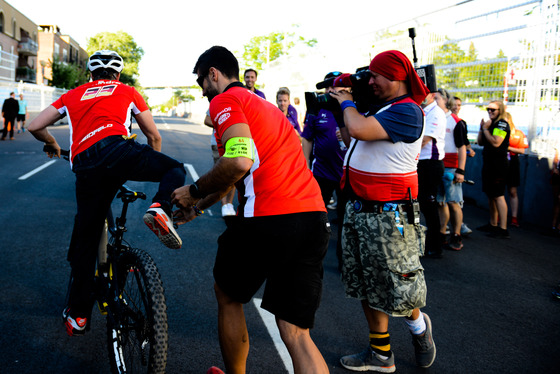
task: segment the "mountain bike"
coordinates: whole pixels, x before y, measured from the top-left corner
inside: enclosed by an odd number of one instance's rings
[[[129,204],[139,199],[146,200],[146,195],[142,192],[133,191],[123,184],[115,197],[123,202],[120,216],[114,219],[110,208],[99,245],[95,278],[95,296],[100,312],[106,316],[108,350],[112,373],[118,374],[145,373],[164,373],[167,361],[168,335],[167,310],[163,284],[157,267],[151,256],[141,249],[134,248],[124,240],[124,234],[127,230],[126,225],[126,217]],[[68,160],[68,151],[63,151],[62,155]]]

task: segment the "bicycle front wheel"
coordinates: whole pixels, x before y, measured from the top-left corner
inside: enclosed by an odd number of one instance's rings
[[[168,335],[167,313],[163,285],[157,268],[152,258],[142,250],[136,249],[131,249],[120,254],[117,260],[116,278],[118,282],[117,300],[108,316],[107,323],[109,350],[112,371],[116,374],[147,373],[164,373],[167,359]]]

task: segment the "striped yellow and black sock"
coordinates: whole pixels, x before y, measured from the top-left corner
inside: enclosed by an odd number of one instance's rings
[[[387,332],[380,333],[378,332],[372,332],[370,331],[369,335],[369,339],[370,345],[373,351],[385,359],[391,356],[390,338],[390,334]]]

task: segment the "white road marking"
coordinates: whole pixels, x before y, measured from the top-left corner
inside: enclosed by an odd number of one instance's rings
[[[289,374],[293,374],[294,373],[292,361],[288,351],[283,342],[280,336],[276,323],[275,316],[266,310],[261,308],[260,306],[262,299],[257,298],[253,298],[253,302],[263,321],[283,362],[285,367]]]
[[[18,180],[25,180],[42,170],[50,166],[56,162],[58,160],[51,160],[39,167],[19,177]]]
[[[184,165],[187,170],[188,171],[195,182],[199,179],[199,177],[196,171],[192,165],[190,164],[184,163]]]
[[[169,124],[162,118],[160,118],[163,123],[165,128],[169,130],[170,128]]]

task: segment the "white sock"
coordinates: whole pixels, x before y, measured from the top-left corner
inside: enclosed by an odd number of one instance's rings
[[[423,313],[420,313],[420,316],[416,320],[412,320],[405,318],[405,321],[410,330],[413,335],[420,335],[424,333],[426,329],[426,324],[423,315]]]

